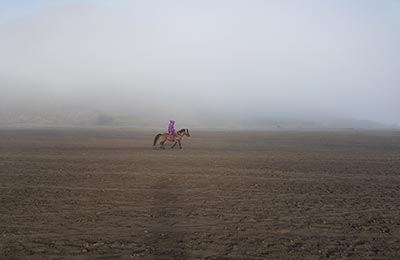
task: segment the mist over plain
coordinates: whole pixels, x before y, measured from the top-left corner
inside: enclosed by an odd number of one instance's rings
[[[400,5],[398,1],[153,1],[87,1],[59,4],[49,4],[27,14],[0,22],[0,127],[19,126],[119,126],[154,127],[165,126],[171,118],[176,119],[178,127],[217,127],[254,129],[277,126],[298,127],[397,127],[400,123],[400,72]]]

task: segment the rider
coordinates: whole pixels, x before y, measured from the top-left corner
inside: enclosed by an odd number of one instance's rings
[[[176,132],[174,126],[175,122],[174,120],[170,120],[168,130],[169,135],[170,133],[170,137],[174,138],[176,136]]]

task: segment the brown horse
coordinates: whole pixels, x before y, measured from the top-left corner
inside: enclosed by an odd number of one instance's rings
[[[188,129],[182,129],[178,131],[176,136],[175,137],[171,137],[169,133],[157,134],[155,137],[154,141],[153,146],[155,146],[159,138],[161,137],[160,147],[161,149],[165,149],[164,144],[166,141],[174,142],[174,143],[171,148],[174,148],[178,142],[179,146],[179,148],[182,149],[181,141],[184,136],[186,136],[190,137],[190,134]]]

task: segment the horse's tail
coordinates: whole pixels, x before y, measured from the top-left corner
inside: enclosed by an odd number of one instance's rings
[[[157,141],[162,134],[157,134],[155,137],[153,145],[154,147],[156,145]]]

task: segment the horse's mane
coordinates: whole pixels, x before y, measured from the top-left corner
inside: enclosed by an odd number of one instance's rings
[[[178,131],[178,133],[185,132],[186,129],[182,129]]]

